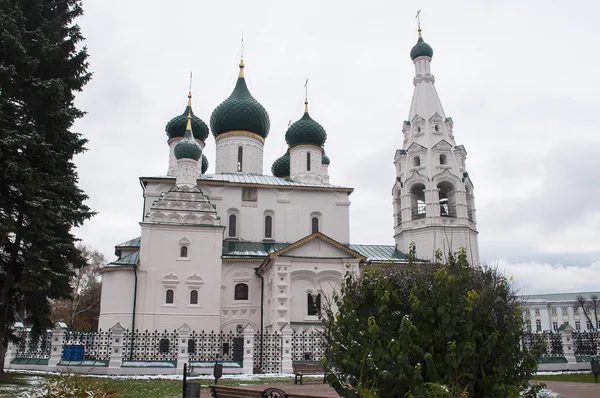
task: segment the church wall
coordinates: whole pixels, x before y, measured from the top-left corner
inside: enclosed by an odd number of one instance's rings
[[[216,146],[216,167],[215,169],[217,174],[228,173],[244,173],[263,174],[263,149],[264,143],[255,138],[241,135],[233,135],[226,137],[221,136],[217,139]],[[239,151],[240,146],[242,149],[242,160],[241,165],[238,161]]]
[[[314,215],[319,218],[319,230],[328,236],[342,243],[349,243],[349,210],[350,202],[348,194],[344,192],[264,188],[257,188],[257,201],[242,201],[242,187],[229,185],[217,186],[198,185],[207,194],[212,204],[215,204],[223,225],[227,225],[230,214],[237,214],[237,238],[247,241],[259,242],[265,239],[264,228],[264,220],[267,213],[273,217],[273,235],[272,240],[279,242],[294,242],[312,233],[311,224],[311,219]],[[148,183],[145,192],[145,207],[147,212],[150,208],[151,204],[160,197],[160,193],[168,190],[172,185],[161,183]],[[226,230],[225,237],[229,236]]]
[[[259,266],[260,262],[223,262],[222,271],[222,283],[220,291],[221,303],[221,328],[224,332],[237,331],[238,326],[244,328],[249,324],[257,331],[260,326],[261,282],[259,277],[255,275],[254,268]],[[235,293],[235,286],[238,284],[244,284],[248,285],[248,300],[236,300]]]
[[[113,326],[119,321],[123,327],[127,329],[131,328],[132,319],[134,276],[132,268],[123,270],[104,272],[102,276],[101,307],[102,311],[99,318],[99,328],[103,330],[107,330]]]
[[[136,326],[142,329],[173,330],[185,323],[194,330],[218,330],[220,323],[220,305],[222,228],[175,225],[142,224],[142,240],[139,272],[138,299]],[[198,294],[197,304],[191,303],[191,290],[196,290]],[[173,303],[166,303],[167,290],[173,290]],[[187,246],[187,257],[180,257],[181,246]]]

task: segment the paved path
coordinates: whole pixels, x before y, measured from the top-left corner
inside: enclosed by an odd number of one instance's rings
[[[300,394],[312,397],[313,398],[339,398],[339,396],[332,387],[325,383],[307,382],[301,386],[300,384],[296,385],[292,383],[257,384],[246,384],[248,385],[241,384],[239,387],[241,388],[262,391],[268,388],[274,387],[282,390],[290,394]],[[201,395],[202,396],[210,396],[210,390],[203,389]],[[181,396],[171,397],[173,398],[180,398]]]
[[[548,381],[540,380],[540,382],[546,384],[548,389],[562,395],[566,398],[600,398],[600,383],[586,383],[564,382]]]

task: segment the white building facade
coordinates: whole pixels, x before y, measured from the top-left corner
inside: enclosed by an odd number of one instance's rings
[[[565,324],[567,324],[576,331],[593,331],[600,330],[600,305],[594,308],[592,302],[592,297],[600,298],[600,292],[583,292],[579,293],[563,293],[531,295],[523,297],[526,303],[526,307],[524,311],[524,319],[526,323],[527,330],[536,333],[549,331],[556,332]],[[582,307],[578,301],[578,296],[582,296],[585,300],[586,304]]]
[[[185,324],[193,330],[242,331],[248,326],[258,331],[279,331],[289,325],[295,330],[309,330],[318,324],[318,314],[325,299],[338,289],[345,272],[357,273],[367,264],[387,263],[406,264],[409,243],[415,241],[419,258],[431,258],[438,249],[445,253],[465,246],[475,264],[479,261],[473,187],[465,167],[466,150],[454,142],[453,121],[445,116],[430,73],[431,49],[423,40],[419,30],[419,40],[410,55],[416,67],[415,88],[408,121],[404,123],[402,149],[398,150],[394,159],[397,177],[393,195],[396,245],[357,245],[350,242],[349,213],[351,188],[330,184],[328,172],[330,160],[325,153],[326,130],[309,115],[307,98],[303,116],[289,127],[285,135],[288,149],[271,167],[272,175],[263,174],[263,151],[270,129],[269,113],[251,95],[246,85],[242,60],[237,82],[232,94],[213,111],[209,127],[193,114],[190,94],[186,110],[167,124],[169,166],[165,176],[140,177],[144,199],[141,236],[116,246],[117,260],[104,267],[99,327],[105,330],[119,322],[126,329],[153,330],[173,330]],[[208,163],[202,153],[211,130],[216,142],[216,174],[206,174]]]

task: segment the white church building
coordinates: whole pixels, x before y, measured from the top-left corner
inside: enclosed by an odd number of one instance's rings
[[[280,140],[285,138],[269,132],[270,124],[268,112],[249,92],[244,76],[244,61],[239,63],[239,77],[231,95],[213,110],[209,125],[216,144],[216,174],[206,174],[208,163],[202,152],[209,137],[209,126],[192,112],[191,92],[185,111],[166,124],[169,164],[166,175],[141,177],[144,205],[140,236],[115,246],[118,259],[104,267],[99,327],[106,331],[118,322],[127,329],[152,330],[173,330],[185,323],[193,330],[239,332],[249,324],[256,330],[275,331],[289,325],[296,330],[308,330],[317,324],[321,304],[340,284],[346,271],[358,273],[364,265],[382,263],[406,264],[410,242],[416,242],[417,258],[430,260],[438,249],[445,253],[465,247],[472,263],[477,264],[479,259],[473,185],[465,165],[466,149],[455,142],[454,123],[445,113],[435,87],[431,66],[433,50],[423,39],[420,28],[418,40],[410,53],[415,69],[413,97],[407,120],[398,129],[398,150],[390,153],[390,167],[396,167],[396,181],[390,181],[393,191],[394,245],[361,245],[351,243],[349,224],[350,196],[354,188],[336,185],[328,176],[330,161],[326,154],[326,129],[310,116],[307,99],[303,115],[284,134],[289,148],[270,168],[272,175],[264,172],[263,149],[267,139]]]

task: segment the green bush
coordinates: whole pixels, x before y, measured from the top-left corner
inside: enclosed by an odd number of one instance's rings
[[[536,370],[538,353],[520,349],[524,329],[521,301],[505,278],[495,270],[469,266],[465,251],[461,250],[445,264],[435,263],[422,264],[411,262],[405,266],[390,265],[368,267],[358,276],[347,274],[339,294],[334,294],[332,306],[324,314],[324,337],[328,347],[326,366],[329,371],[329,382],[343,397],[486,397],[516,397],[526,386]],[[413,246],[410,258],[415,258]]]

